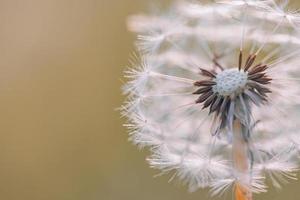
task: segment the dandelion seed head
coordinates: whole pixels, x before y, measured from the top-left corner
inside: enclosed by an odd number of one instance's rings
[[[126,126],[129,131],[131,141],[141,147],[148,147],[152,153],[147,159],[151,167],[158,169],[165,173],[173,173],[172,180],[176,177],[189,186],[190,192],[202,188],[210,188],[212,195],[221,195],[233,189],[236,197],[240,195],[252,199],[252,193],[267,192],[266,180],[270,180],[277,189],[295,178],[299,167],[300,149],[299,133],[300,127],[299,115],[300,89],[299,85],[300,41],[299,25],[300,21],[299,13],[294,9],[288,8],[288,1],[262,0],[223,0],[216,3],[205,3],[185,1],[175,2],[166,13],[148,15],[142,14],[129,17],[128,28],[138,35],[136,44],[138,53],[134,58],[129,69],[124,73],[128,80],[123,89],[128,98],[122,107],[122,115],[128,119]]]

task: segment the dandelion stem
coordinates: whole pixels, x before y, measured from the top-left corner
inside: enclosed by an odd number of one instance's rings
[[[252,200],[252,193],[250,189],[251,176],[250,175],[250,166],[248,156],[248,143],[246,139],[245,138],[243,131],[243,127],[240,121],[236,119],[233,123],[233,145],[232,150],[233,162],[233,166],[235,170],[237,178],[236,177],[235,190],[235,200]]]

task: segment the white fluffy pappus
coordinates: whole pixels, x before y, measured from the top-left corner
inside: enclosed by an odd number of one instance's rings
[[[126,70],[125,76],[128,80],[123,89],[127,99],[122,107],[122,115],[128,119],[127,127],[132,141],[141,147],[150,147],[152,155],[147,159],[152,167],[160,170],[164,173],[172,173],[189,186],[191,192],[201,188],[210,188],[212,195],[221,195],[232,188],[236,200],[253,200],[253,193],[266,192],[268,187],[264,184],[269,178],[275,187],[279,188],[290,180],[295,180],[299,165],[299,146],[300,110],[300,86],[300,34],[299,30],[300,16],[298,12],[288,8],[288,1],[262,0],[223,0],[209,3],[182,1],[175,2],[168,11],[159,15],[137,15],[129,17],[128,24],[129,30],[138,34],[137,47],[138,54],[133,57],[130,68]]]

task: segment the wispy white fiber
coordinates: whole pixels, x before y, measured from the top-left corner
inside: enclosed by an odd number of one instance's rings
[[[299,168],[300,148],[300,50],[300,15],[297,9],[290,8],[287,0],[219,0],[208,3],[185,1],[175,2],[167,12],[159,14],[142,14],[130,16],[128,20],[128,29],[137,35],[136,47],[137,53],[131,59],[130,66],[125,72],[126,83],[122,90],[127,97],[121,109],[122,115],[128,119],[126,125],[132,142],[142,148],[150,148],[151,154],[147,159],[151,167],[166,173],[170,173],[189,186],[190,192],[202,188],[209,188],[212,195],[222,195],[240,185],[249,193],[267,192],[266,181],[270,180],[276,188],[295,179]],[[236,150],[242,152],[242,160],[235,157]]]

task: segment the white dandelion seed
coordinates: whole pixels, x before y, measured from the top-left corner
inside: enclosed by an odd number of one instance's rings
[[[129,29],[138,34],[137,49],[141,55],[135,57],[131,68],[127,70],[125,76],[129,79],[124,88],[127,99],[122,108],[122,115],[128,118],[127,126],[132,141],[141,147],[149,147],[153,154],[147,159],[153,168],[159,169],[164,173],[173,173],[172,179],[177,177],[189,186],[191,192],[201,188],[210,188],[211,195],[221,195],[232,189],[236,200],[253,200],[253,193],[267,192],[265,180],[269,179],[277,189],[283,184],[296,179],[295,175],[299,168],[300,148],[299,132],[300,124],[299,118],[300,86],[300,50],[299,13],[288,8],[288,1],[262,0],[221,0],[214,3],[192,3],[184,1],[176,2],[167,13],[158,16],[138,15],[130,17],[128,21]]]

